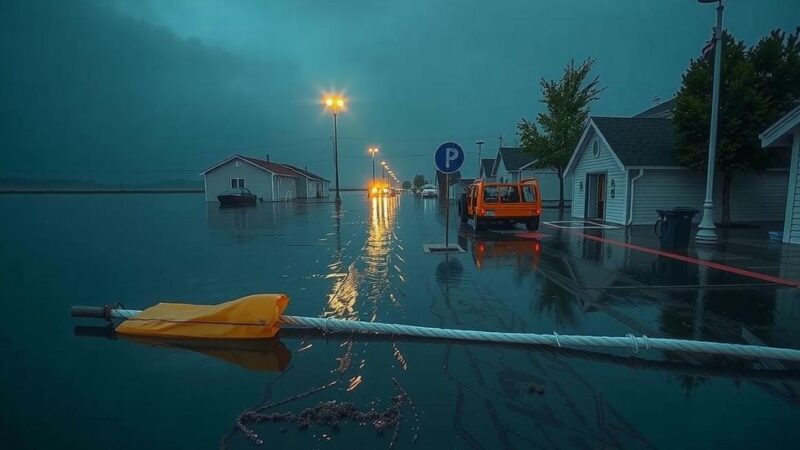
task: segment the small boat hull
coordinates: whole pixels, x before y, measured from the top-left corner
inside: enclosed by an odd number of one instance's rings
[[[256,195],[244,195],[226,194],[216,196],[221,206],[241,206],[256,205]]]

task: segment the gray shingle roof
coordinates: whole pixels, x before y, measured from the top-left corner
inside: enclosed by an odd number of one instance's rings
[[[481,160],[483,171],[483,175],[489,177],[494,176],[493,169],[493,167],[495,159],[493,158],[484,158]]]
[[[672,118],[672,112],[674,108],[676,103],[676,99],[672,98],[635,115],[632,117],[639,118]]]
[[[501,147],[499,150],[499,154],[502,158],[506,170],[511,171],[521,170],[520,168],[535,161],[537,159],[531,154],[523,151],[522,149],[518,148]]]
[[[677,159],[674,144],[674,134],[671,120],[663,118],[646,118],[598,117],[590,118],[598,128],[614,152],[625,166],[683,166]]]

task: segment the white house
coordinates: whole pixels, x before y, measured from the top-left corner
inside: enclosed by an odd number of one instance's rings
[[[492,173],[494,179],[500,182],[516,182],[521,179],[534,178],[538,180],[543,201],[559,201],[559,181],[557,173],[549,168],[535,168],[536,157],[518,148],[500,147],[493,164]],[[572,196],[571,179],[565,177],[564,195],[565,201],[569,201]]]
[[[783,243],[800,244],[800,177],[798,173],[800,169],[800,105],[780,119],[760,135],[762,147],[767,148],[782,148],[791,147],[790,166],[786,194],[783,235]]]
[[[481,164],[479,170],[478,178],[488,181],[495,181],[495,178],[493,170],[495,159],[493,158],[481,158]]]
[[[299,176],[296,182],[296,198],[318,198],[329,197],[329,187],[330,181],[305,169],[302,169],[293,165],[287,164],[281,164],[294,172]]]
[[[228,190],[238,188],[247,188],[262,201],[283,201],[293,199],[296,195],[296,181],[298,177],[298,173],[278,163],[239,155],[234,155],[210,167],[201,173],[204,178],[206,201],[211,202],[216,201],[218,195]]]
[[[652,109],[634,117],[592,117],[587,124],[566,169],[566,173],[573,178],[572,216],[577,218],[596,219],[623,225],[653,224],[658,218],[656,210],[677,207],[692,207],[701,211],[705,193],[705,174],[685,167],[677,160],[672,122],[662,110],[656,117],[646,116]],[[788,172],[785,168],[772,168],[761,174],[736,174],[731,187],[731,219],[738,222],[783,220]],[[717,175],[714,189],[717,220],[721,219],[722,177]],[[695,222],[701,218],[698,213]]]

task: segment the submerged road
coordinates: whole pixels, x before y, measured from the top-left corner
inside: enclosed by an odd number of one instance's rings
[[[636,349],[590,352],[297,332],[283,333],[275,342],[233,345],[75,338],[66,310],[72,303],[101,304],[119,301],[135,309],[163,300],[214,303],[257,292],[286,292],[291,298],[288,314],[466,329],[621,336],[628,334],[800,347],[797,289],[783,283],[792,263],[768,262],[765,249],[743,244],[703,259],[692,251],[682,259],[658,254],[642,232],[571,222],[569,214],[547,209],[540,231],[495,230],[477,235],[451,218],[454,238],[466,252],[446,255],[424,253],[423,244],[443,242],[444,212],[438,201],[408,195],[368,201],[362,193],[347,193],[340,208],[331,203],[261,204],[254,208],[222,209],[186,195],[2,197],[0,276],[7,295],[19,305],[18,320],[2,330],[2,377],[4,389],[3,429],[13,448],[33,448],[66,439],[87,448],[105,448],[112,439],[119,448],[164,447],[255,448],[258,439],[270,446],[310,448],[724,448],[785,447],[800,438],[794,425],[800,417],[800,378],[794,368],[771,362],[735,361]],[[288,418],[331,400],[351,403],[360,411],[378,411],[387,422],[352,425],[344,414],[335,427],[321,418],[328,409],[314,409],[307,429],[276,419],[253,422],[257,414],[288,413]]]

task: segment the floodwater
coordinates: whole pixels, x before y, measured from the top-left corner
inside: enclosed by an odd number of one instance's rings
[[[339,211],[333,204],[262,204],[255,208],[220,209],[193,195],[0,196],[0,283],[6,320],[0,330],[0,447],[10,449],[39,448],[122,449],[161,448],[431,448],[794,448],[800,435],[800,375],[785,365],[628,349],[593,352],[288,332],[275,341],[226,346],[203,343],[137,341],[114,335],[97,322],[69,318],[69,306],[118,303],[141,309],[161,300],[214,303],[260,292],[284,292],[290,296],[289,314],[469,329],[600,335],[643,335],[742,342],[745,335],[776,345],[799,345],[800,317],[797,290],[585,238],[567,228],[542,227],[541,234],[514,236],[524,230],[491,232],[477,237],[453,224],[453,237],[467,252],[448,256],[423,253],[423,243],[442,243],[445,215],[436,200],[407,196],[370,202],[361,194],[347,194]],[[303,430],[294,422],[256,421],[246,412],[298,414],[331,400],[353,403],[352,411],[373,415],[365,426],[341,418],[335,427],[311,420]]]

